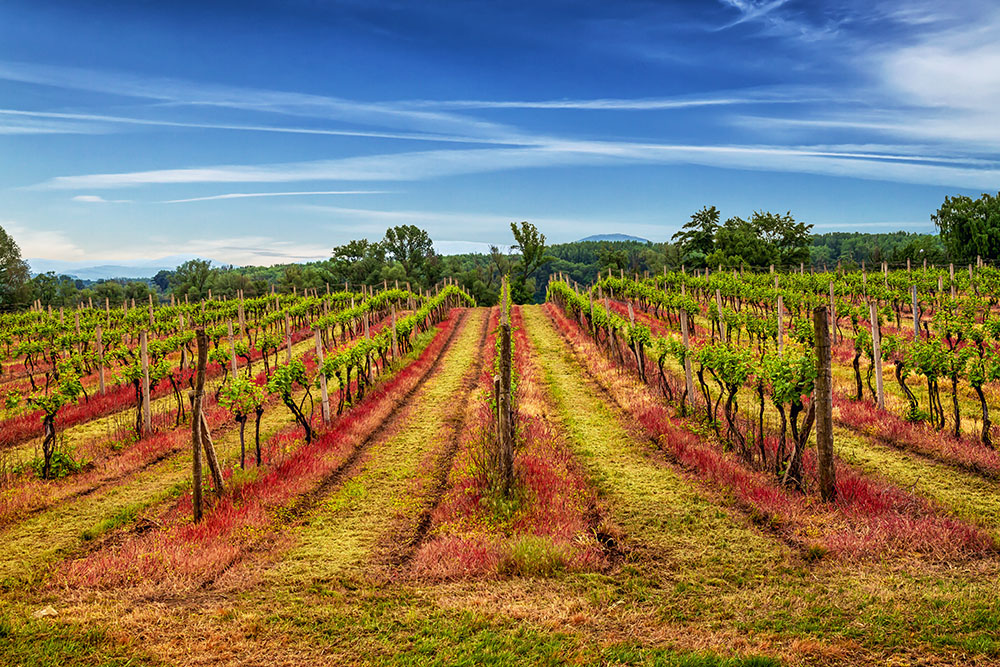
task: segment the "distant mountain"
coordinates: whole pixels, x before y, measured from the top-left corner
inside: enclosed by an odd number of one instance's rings
[[[614,233],[610,234],[601,234],[589,236],[578,241],[579,242],[604,241],[632,241],[645,243],[649,243],[650,241],[644,238],[618,233]]]
[[[52,271],[58,275],[68,275],[83,280],[97,280],[115,278],[125,278],[130,279],[151,278],[162,270],[172,270],[181,264],[191,259],[199,259],[195,256],[183,255],[176,255],[153,259],[145,259],[127,260],[112,264],[96,264],[85,261],[65,261],[42,259],[26,259],[33,274]],[[219,262],[212,261],[213,265],[220,266]]]

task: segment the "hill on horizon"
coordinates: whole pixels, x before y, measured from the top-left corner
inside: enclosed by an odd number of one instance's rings
[[[602,234],[592,235],[578,240],[577,242],[616,241],[633,241],[647,243],[651,243],[648,239],[620,233],[612,233],[610,234]]]

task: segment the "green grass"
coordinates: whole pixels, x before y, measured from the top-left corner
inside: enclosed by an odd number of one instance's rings
[[[526,307],[523,311],[526,326],[558,411],[554,417],[565,427],[571,447],[586,467],[591,480],[607,500],[614,519],[627,533],[630,541],[662,550],[681,571],[677,576],[692,579],[699,585],[710,585],[714,582],[742,582],[784,566],[788,550],[784,546],[750,528],[745,520],[731,515],[707,498],[698,486],[670,467],[653,459],[654,446],[628,432],[621,422],[625,417],[598,395],[586,378],[552,324],[540,309]]]
[[[121,643],[110,638],[100,628],[88,628],[47,619],[33,620],[21,620],[0,611],[0,664],[7,666],[41,667],[112,666],[120,667],[158,664],[139,647]]]
[[[371,444],[360,465],[360,469],[323,500],[304,525],[291,531],[296,544],[265,577],[274,583],[299,584],[333,580],[348,573],[358,574],[371,564],[373,553],[395,525],[412,522],[421,509],[429,478],[421,470],[421,463],[446,444],[452,432],[443,425],[449,409],[462,400],[458,394],[463,376],[469,372],[475,359],[486,310],[472,312],[455,336],[452,346],[438,368],[417,392],[404,412],[396,416],[390,432]]]

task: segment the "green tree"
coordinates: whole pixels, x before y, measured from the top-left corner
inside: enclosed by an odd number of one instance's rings
[[[0,226],[0,311],[10,311],[24,304],[26,294],[24,289],[29,277],[29,268],[26,262],[22,259],[20,249],[16,241]]]
[[[432,241],[428,233],[414,225],[403,225],[387,229],[384,239],[382,243],[387,253],[402,265],[406,275],[412,279],[422,279],[423,275],[424,264],[434,253]]]
[[[719,228],[720,212],[715,206],[706,207],[692,215],[690,221],[674,234],[671,240],[678,248],[682,263],[698,268],[705,266],[705,258],[715,250],[715,237]]]
[[[207,297],[208,283],[213,271],[210,260],[192,259],[180,265],[169,279],[170,286],[174,295],[182,299],[186,295],[193,300],[197,300]]]
[[[532,300],[535,292],[533,276],[542,264],[551,259],[546,253],[546,236],[540,233],[535,225],[525,221],[518,223],[509,223],[516,243],[511,248],[520,252],[520,259],[511,268],[511,299],[516,303],[526,303]]]
[[[958,261],[970,261],[978,255],[985,259],[994,260],[1000,258],[1000,192],[995,196],[985,194],[974,200],[967,196],[945,197],[944,203],[931,218],[939,230],[940,237],[951,258]]]

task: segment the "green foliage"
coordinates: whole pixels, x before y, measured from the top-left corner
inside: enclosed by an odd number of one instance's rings
[[[272,374],[267,383],[267,391],[280,397],[284,401],[290,400],[296,387],[308,388],[310,381],[304,363],[298,359],[293,359],[291,363],[277,367]]]
[[[243,373],[225,383],[220,391],[219,404],[228,410],[237,418],[242,418],[255,412],[264,402],[264,388],[252,380],[247,374]]]
[[[78,472],[83,469],[87,462],[74,458],[72,450],[62,449],[57,449],[51,454],[49,478],[54,479],[62,478]],[[42,478],[44,470],[45,462],[43,457],[39,456],[30,460],[23,465],[14,468],[14,472],[19,474],[28,469],[32,470],[37,477]]]
[[[541,265],[549,259],[546,253],[546,240],[545,235],[540,233],[536,226],[526,221],[509,224],[516,243],[511,247],[521,252],[521,260],[514,265],[511,276],[511,296],[515,303],[523,304],[531,301],[535,292],[534,286],[532,282],[534,275]]]
[[[976,200],[964,195],[946,197],[943,204],[931,218],[938,228],[942,242],[953,259],[961,261],[973,261],[977,255],[985,259],[994,260],[1000,258],[1000,192],[995,196],[986,193]]]
[[[715,251],[715,236],[719,229],[720,211],[714,206],[706,207],[692,215],[690,221],[683,226],[671,239],[678,247],[681,262],[688,266],[699,268],[706,266],[706,257]]]
[[[26,304],[29,300],[28,294],[24,288],[29,279],[29,269],[27,264],[21,257],[20,249],[16,241],[0,226],[0,311],[11,311]]]

